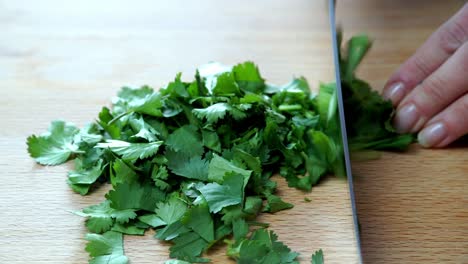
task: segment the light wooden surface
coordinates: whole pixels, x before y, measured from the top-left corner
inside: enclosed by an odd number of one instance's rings
[[[295,74],[305,75],[316,88],[319,80],[330,81],[333,75],[332,57],[325,2],[293,1],[287,4],[282,1],[180,1],[164,1],[77,1],[73,3],[60,1],[16,1],[4,2],[0,8],[0,29],[2,33],[0,45],[0,110],[3,114],[0,142],[0,168],[2,180],[0,187],[0,211],[3,219],[0,223],[0,263],[85,263],[89,257],[85,251],[83,219],[67,212],[102,201],[107,189],[103,188],[87,197],[74,194],[65,183],[68,166],[48,167],[38,166],[27,156],[24,139],[30,134],[44,131],[51,120],[60,118],[82,125],[94,119],[102,106],[108,104],[121,86],[149,84],[157,88],[172,80],[178,71],[182,71],[186,79],[193,78],[196,66],[212,61],[218,61],[228,64],[249,60],[255,61],[270,82],[285,83]],[[346,181],[330,178],[311,193],[305,193],[281,186],[283,197],[297,206],[292,210],[262,217],[258,220],[269,222],[282,241],[301,254],[302,263],[309,263],[312,252],[320,248],[324,250],[328,263],[356,263],[357,253]],[[132,263],[161,263],[168,259],[168,245],[158,242],[151,233],[144,237],[125,236],[125,250]],[[227,263],[224,247],[211,254],[214,263]],[[303,197],[309,197],[313,202],[305,203]]]
[[[0,1],[0,110],[2,117],[0,129],[0,262],[5,263],[86,263],[83,219],[67,212],[102,201],[105,187],[85,198],[75,194],[65,184],[66,172],[71,166],[45,167],[35,165],[26,153],[25,138],[30,134],[44,131],[51,120],[60,118],[81,125],[94,119],[101,106],[107,104],[120,86],[148,84],[158,88],[171,80],[176,72],[182,71],[187,79],[193,75],[195,67],[208,61],[219,61],[230,64],[249,59],[258,63],[263,74],[270,82],[279,83],[288,81],[292,75],[304,75],[315,88],[319,80],[331,80],[333,71],[327,20],[324,10],[325,1],[307,0],[279,1],[158,1],[62,1]],[[444,150],[423,150],[416,147],[407,154],[385,154],[381,160],[353,165],[356,176],[356,191],[361,227],[365,263],[468,263],[468,153],[464,147]],[[359,72],[378,89],[399,63],[403,62],[434,29],[462,5],[462,1],[349,1],[338,1],[338,11],[343,22],[346,35],[357,32],[368,32],[375,40],[374,47]],[[302,253],[301,262],[307,263],[313,250],[323,247],[327,263],[356,263],[356,250],[346,182],[330,177],[310,193],[304,193],[281,186],[281,194],[297,206],[292,210],[262,217],[292,249]],[[161,263],[167,259],[167,248],[149,235],[143,237],[125,237],[126,253],[133,263]],[[227,263],[221,248],[211,256],[215,263]],[[305,203],[303,197],[309,197],[313,202]]]

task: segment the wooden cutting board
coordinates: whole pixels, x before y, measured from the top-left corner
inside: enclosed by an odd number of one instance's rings
[[[102,105],[108,104],[122,85],[137,87],[144,84],[159,88],[174,78],[176,72],[183,72],[183,79],[191,79],[196,66],[213,60],[229,64],[249,60],[256,61],[268,82],[285,83],[294,75],[304,75],[315,90],[319,81],[332,81],[333,71],[329,33],[324,1],[295,0],[291,1],[149,1],[84,1],[68,2],[48,0],[39,2],[27,1],[0,2],[0,110],[2,117],[0,128],[0,262],[5,263],[86,263],[83,219],[68,212],[102,201],[107,188],[102,188],[90,195],[83,197],[72,192],[64,182],[71,164],[54,167],[38,166],[27,155],[25,141],[27,135],[44,132],[52,119],[63,119],[81,126],[94,119]],[[366,263],[421,263],[468,263],[467,153],[465,148],[437,151],[416,149],[407,154],[385,154],[381,160],[355,165],[358,202]],[[281,195],[296,206],[292,210],[261,216],[288,246],[301,253],[301,263],[309,263],[311,253],[321,247],[325,253],[326,263],[357,263],[357,252],[347,186],[345,181],[330,176],[310,193],[290,189],[279,178]],[[434,28],[461,5],[462,1],[424,4],[420,10],[408,1],[377,3],[370,1],[340,1],[338,11],[345,22],[345,33],[368,32],[377,40],[362,72],[363,77],[379,88],[393,69],[415,50]],[[145,237],[125,236],[125,250],[132,263],[161,263],[168,258],[168,245],[159,243],[149,231]],[[224,248],[220,247],[211,256],[214,263],[228,263],[224,255]],[[402,27],[412,22],[413,27]],[[306,203],[305,196],[313,201]]]
[[[333,76],[332,57],[325,2],[294,1],[289,4],[279,1],[242,2],[224,1],[189,2],[180,0],[172,2],[136,1],[88,1],[64,4],[60,1],[5,3],[0,12],[3,23],[3,37],[0,45],[1,67],[1,110],[4,114],[0,143],[2,183],[0,190],[0,202],[3,219],[0,224],[0,257],[4,262],[29,263],[85,263],[88,257],[85,251],[83,219],[68,212],[102,201],[109,188],[102,188],[85,198],[72,192],[65,182],[67,170],[72,166],[44,167],[37,165],[27,156],[24,139],[30,134],[44,131],[52,119],[63,119],[82,125],[94,119],[102,106],[109,104],[110,100],[123,85],[138,86],[146,84],[159,88],[174,78],[177,72],[182,71],[185,80],[192,79],[197,66],[214,60],[229,64],[250,60],[257,62],[268,81],[285,84],[295,74],[306,76],[314,87],[318,87],[318,80],[331,81]],[[259,220],[271,223],[271,227],[288,246],[302,254],[301,262],[308,263],[312,252],[320,248],[324,250],[329,263],[355,263],[357,254],[346,181],[331,177],[309,194],[288,188],[281,180],[281,194],[288,201],[296,205],[294,209],[263,217]],[[168,244],[159,243],[150,231],[145,237],[125,237],[125,250],[132,263],[161,263],[168,259]],[[224,248],[220,247],[212,256],[214,263],[227,263]],[[311,200],[310,204],[304,201],[305,196]]]

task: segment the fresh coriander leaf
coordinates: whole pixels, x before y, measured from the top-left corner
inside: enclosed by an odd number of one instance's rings
[[[130,209],[118,210],[112,209],[110,213],[111,217],[113,217],[116,221],[117,223],[124,224],[128,223],[131,219],[135,219],[136,215],[137,216],[134,210]]]
[[[114,222],[112,218],[108,217],[92,217],[88,219],[87,219],[85,224],[87,228],[90,232],[101,233],[106,232],[110,230],[114,224]]]
[[[184,111],[184,108],[181,106],[179,101],[175,99],[174,100],[167,98],[166,98],[164,102],[163,112],[163,116],[167,118],[171,118],[176,116],[180,113]]]
[[[270,251],[268,247],[263,243],[259,241],[252,241],[247,239],[241,241],[237,247],[229,247],[227,251],[227,255],[232,258],[236,260],[237,263],[245,264],[250,263],[259,263],[263,264],[266,257]],[[278,264],[278,261],[274,261],[270,263]]]
[[[137,181],[136,180],[138,177],[137,173],[121,159],[116,158],[112,165],[111,175],[110,176],[111,184],[114,186],[120,183]]]
[[[176,76],[174,81],[169,83],[166,88],[167,89],[163,89],[162,92],[164,95],[169,94],[173,96],[174,97],[185,97],[183,98],[189,97],[189,94],[185,85],[181,80],[182,73],[178,73]]]
[[[223,179],[226,173],[236,173],[241,175],[246,179],[250,178],[251,172],[251,171],[240,168],[235,165],[231,162],[227,160],[216,154],[213,154],[213,157],[209,164],[208,173],[208,179],[212,181],[218,182],[222,182]],[[247,180],[243,183],[247,185]]]
[[[83,144],[87,144],[91,146],[93,146],[103,140],[103,136],[101,134],[97,125],[93,123],[94,124],[89,124],[84,127],[80,129],[79,133],[75,135],[74,142],[79,145]]]
[[[87,195],[90,190],[91,186],[88,184],[71,184],[67,179],[67,183],[69,186],[73,191],[82,195]]]
[[[156,133],[162,140],[166,140],[169,134],[169,132],[166,123],[162,122],[161,122],[156,119],[150,118],[152,119],[145,119],[145,120],[149,126],[150,125],[156,132]]]
[[[262,171],[262,166],[261,161],[259,157],[256,157],[249,153],[237,147],[234,151],[234,159],[239,159],[237,160],[246,164],[248,168],[257,173],[261,173]]]
[[[119,223],[129,223],[130,219],[134,219],[137,215],[134,211],[130,209],[124,210],[115,210],[110,207],[110,202],[107,200],[97,205],[93,205],[85,208],[82,211],[74,212],[76,214],[83,217],[87,217],[86,224],[88,230],[94,233],[100,233],[108,231],[112,226],[114,224],[114,220]]]
[[[212,92],[214,88],[217,83],[217,77],[220,75],[231,71],[232,67],[227,66],[217,62],[211,62],[200,66],[197,70],[197,74],[201,77],[204,82],[206,87],[209,92]]]
[[[230,115],[237,121],[243,120],[243,119],[247,118],[246,110],[248,110],[252,106],[248,104],[242,104],[240,105],[233,105],[229,111]]]
[[[243,207],[239,204],[235,205],[233,205],[225,207],[222,209],[221,214],[223,215],[221,219],[226,225],[231,225],[233,221],[237,220],[238,219],[245,219],[249,217],[249,213],[244,212]]]
[[[213,131],[203,130],[202,131],[202,138],[204,146],[210,149],[219,153],[222,149],[221,150],[221,145],[219,137],[217,133]]]
[[[203,79],[201,78],[199,70],[197,68],[194,81],[188,85],[187,90],[187,91],[191,98],[195,98],[207,95],[208,94],[208,90],[205,85]]]
[[[172,195],[171,195],[167,202],[159,202],[155,211],[157,216],[168,225],[173,223],[181,219],[187,211],[187,206],[178,196]]]
[[[129,183],[128,182],[117,184],[114,189],[107,193],[105,197],[110,201],[110,206],[114,209],[121,210],[130,209],[152,211],[156,208],[156,202],[163,201],[165,197],[165,193],[160,190],[159,189],[148,184],[141,184],[137,181]]]
[[[203,153],[203,144],[201,141],[201,137],[198,131],[197,127],[191,125],[187,125],[179,128],[169,135],[166,144],[168,147],[175,151],[184,153],[190,156],[201,156]]]
[[[231,96],[239,94],[239,88],[236,82],[232,73],[230,72],[225,72],[216,77],[216,84],[213,89],[212,93],[217,96]]]
[[[170,247],[170,258],[176,258],[184,260],[189,260],[200,256],[203,250],[207,247],[208,243],[198,234],[194,232],[187,232],[173,239],[174,245]]]
[[[171,151],[166,151],[166,156],[168,160],[167,166],[174,174],[191,179],[203,180],[203,181],[207,180],[208,176],[208,162],[204,159],[199,156],[190,157],[184,153]]]
[[[195,116],[192,112],[193,108],[193,106],[189,106],[182,104],[180,106],[186,119],[187,120],[189,125],[191,125],[195,127],[199,127],[200,126],[200,122]]]
[[[98,116],[99,117],[98,122],[99,125],[109,134],[112,139],[120,139],[121,135],[121,128],[115,123],[110,124],[114,117],[113,116],[110,112],[109,108],[105,107],[104,106]]]
[[[151,175],[152,180],[153,179],[155,186],[164,191],[168,191],[171,187],[172,186],[165,181],[167,181],[169,176],[167,168],[165,166],[161,166],[159,167],[155,165],[153,168]]]
[[[104,148],[104,149],[108,148],[115,153],[122,156],[122,159],[131,161],[135,161],[138,159],[142,159],[150,157],[156,153],[163,142],[159,141],[148,143],[131,143],[123,141],[117,140],[107,140],[106,143],[100,143],[95,146],[98,148]]]
[[[154,228],[167,225],[168,224],[155,214],[147,214],[138,217],[138,220]]]
[[[190,229],[184,225],[181,221],[176,221],[159,230],[158,230],[155,236],[157,238],[161,240],[172,240],[177,237],[188,232],[190,232]]]
[[[163,116],[161,109],[163,106],[162,99],[160,94],[156,92],[152,92],[154,93],[147,95],[143,98],[136,98],[129,102],[129,112],[133,112],[150,115],[151,116],[159,117]]]
[[[263,210],[263,212],[275,213],[282,210],[289,209],[293,208],[294,206],[292,204],[285,202],[279,197],[275,195],[269,193],[265,193],[266,199],[267,197],[267,202]]]
[[[80,152],[79,147],[74,142],[74,136],[80,132],[73,124],[62,121],[53,121],[49,127],[48,131],[39,136],[33,135],[27,138],[28,151],[31,157],[33,157],[39,164],[46,165],[57,165],[63,163],[69,159],[72,154]]]
[[[348,41],[346,58],[342,63],[342,69],[345,82],[351,82],[354,78],[354,73],[357,67],[360,63],[367,52],[371,45],[371,42],[368,36],[364,35],[357,35],[359,36],[354,36]]]
[[[259,94],[248,93],[243,96],[245,97],[240,98],[240,103],[244,104],[248,104],[259,103],[265,104],[267,103],[266,101],[267,97],[265,97]]]
[[[151,226],[138,220],[135,220],[132,224],[136,227],[138,228],[147,230],[147,229],[151,228]]]
[[[306,191],[310,191],[312,187],[312,175],[323,175],[327,169],[322,165],[319,166],[315,166],[318,167],[311,174],[303,169],[299,171],[289,168],[281,168],[280,173],[287,181],[289,187],[293,187],[302,190]],[[311,167],[315,161],[311,160],[310,159],[310,163]],[[304,159],[309,160],[309,159],[304,153]],[[298,175],[306,173],[306,175],[302,176]]]
[[[250,238],[252,240],[256,240],[261,242],[270,247],[270,250],[274,252],[279,258],[282,261],[279,263],[299,263],[295,261],[299,254],[291,251],[288,247],[278,240],[278,236],[272,231],[268,231],[265,229],[259,229],[254,232]]]
[[[318,111],[321,124],[326,128],[328,128],[332,125],[330,123],[334,121],[339,121],[335,119],[337,115],[336,88],[336,83],[321,83],[319,87],[320,87],[320,91],[315,101],[316,105]],[[333,128],[338,130],[338,127]],[[333,99],[333,104],[332,102]],[[332,124],[335,125],[337,124]]]
[[[162,116],[161,108],[163,103],[160,93],[155,91],[151,88],[147,86],[144,86],[137,89],[132,89],[127,87],[123,87],[121,91],[118,93],[118,97],[114,100],[113,105],[113,114],[114,116],[112,120],[107,123],[112,124],[120,120],[124,123],[127,123],[130,114],[135,113],[145,114],[150,116],[154,116],[158,117]]]
[[[82,159],[75,159],[75,171],[69,171],[67,183],[75,190],[82,195],[88,194],[91,184],[96,182],[103,172],[105,166],[102,165],[102,160],[99,160],[97,164],[90,168],[84,168]],[[75,189],[74,186],[78,186]]]
[[[244,178],[242,174],[227,174],[226,175],[222,184],[214,183],[209,183],[198,188],[201,193],[207,202],[211,213],[215,213],[219,212],[224,207],[241,203],[243,199],[243,194]]]
[[[317,163],[321,164],[325,167],[330,167],[335,161],[342,153],[335,142],[328,136],[324,133],[320,131],[309,131],[308,135],[311,141],[311,145],[309,151],[311,156],[313,156],[318,162]],[[312,184],[314,184],[320,179],[321,175],[314,175],[312,180]]]
[[[243,211],[247,214],[256,216],[260,211],[260,210],[262,207],[262,202],[263,202],[261,198],[257,196],[250,196],[246,197]]]
[[[139,138],[147,140],[145,141],[152,142],[157,141],[157,136],[156,138],[157,131],[154,130],[151,126],[146,123],[142,117],[138,118],[140,119],[133,118],[135,119],[130,119],[129,122],[133,130],[137,132],[136,134],[131,137],[134,138]]]
[[[299,254],[290,250],[290,249],[281,242],[276,239],[278,239],[277,235],[272,232],[265,229],[256,229],[249,238],[243,239],[229,246],[227,254],[232,258],[236,259],[238,263],[258,263],[265,264],[269,263],[282,264],[298,264],[297,258]]]
[[[195,109],[191,111],[196,115],[194,116],[196,116],[201,119],[205,118],[210,124],[213,123],[217,122],[218,120],[223,119],[230,109],[231,111],[231,107],[229,104],[225,103],[216,103],[206,108],[200,109]]]
[[[317,251],[312,255],[311,264],[323,264],[324,262],[323,252],[321,248],[320,250]]]
[[[190,228],[207,242],[212,242],[214,239],[214,228],[213,219],[211,215],[208,207],[206,203],[203,203],[196,206],[192,207],[182,219],[183,224]]]
[[[218,241],[219,241],[232,233],[232,229],[230,225],[227,225],[223,224],[225,225],[220,225],[216,228],[215,233],[215,242]],[[210,246],[214,245],[213,241],[209,246]]]
[[[145,231],[145,229],[144,228],[140,228],[136,226],[132,223],[133,224],[124,224],[116,223],[112,228],[111,230],[117,232],[124,234],[131,235],[144,235]]]
[[[123,102],[127,103],[140,100],[145,98],[153,94],[154,90],[148,86],[142,86],[141,88],[135,89],[128,87],[122,87],[120,91],[118,92],[116,101],[114,101],[114,105],[118,104],[119,102]]]
[[[128,264],[128,258],[124,256],[123,245],[123,239],[122,234],[117,232],[109,231],[102,235],[94,234],[87,234],[85,239],[89,241],[86,246],[86,251],[89,252],[91,258],[89,262],[91,264]]]
[[[249,231],[249,227],[247,223],[246,223],[244,219],[237,219],[233,221],[232,225],[233,225],[232,229],[234,238],[236,241],[240,240],[246,237]]]
[[[247,92],[251,92],[257,94],[262,93],[265,87],[264,79],[262,78],[258,69],[256,65],[252,62],[244,62],[233,67],[232,71],[235,79],[239,87],[243,90]]]

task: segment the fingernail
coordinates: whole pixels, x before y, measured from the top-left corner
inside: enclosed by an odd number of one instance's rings
[[[418,135],[418,141],[422,146],[426,147],[430,147],[434,146],[439,143],[445,138],[447,137],[447,131],[446,127],[443,123],[439,122],[431,125],[423,129]]]
[[[384,91],[383,96],[384,98],[392,101],[394,105],[395,104],[398,104],[403,98],[405,93],[404,90],[404,85],[402,82],[398,82],[393,84],[390,87]]]
[[[418,119],[419,118],[419,114],[417,109],[415,105],[413,104],[408,104],[410,105],[406,105],[399,110],[398,111],[395,117],[394,122],[395,130],[399,133],[406,133],[410,131],[416,123],[420,123]]]

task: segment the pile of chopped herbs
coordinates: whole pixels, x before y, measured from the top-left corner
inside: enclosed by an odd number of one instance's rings
[[[298,254],[279,241],[277,236],[267,228],[268,224],[254,221],[260,213],[273,213],[294,207],[276,194],[277,183],[270,178],[277,173],[285,178],[289,186],[308,191],[327,174],[345,175],[336,98],[335,83],[321,84],[319,95],[312,94],[305,78],[296,78],[286,85],[277,86],[266,83],[253,62],[245,62],[230,68],[214,63],[198,68],[193,81],[183,82],[179,73],[166,87],[156,91],[146,85],[138,89],[123,87],[110,108],[103,107],[96,121],[80,129],[68,122],[54,121],[47,132],[39,136],[32,135],[27,140],[29,154],[39,163],[45,165],[57,165],[73,159],[76,168],[68,173],[68,184],[77,194],[86,195],[103,184],[110,183],[113,187],[105,196],[106,200],[75,213],[86,218],[86,226],[90,233],[86,235],[90,263],[128,263],[123,251],[123,234],[142,235],[149,229],[155,229],[157,239],[171,242],[169,263],[197,263],[210,262],[202,254],[218,243],[227,243],[227,255],[239,263],[297,263]],[[340,58],[347,115],[346,124],[349,132],[351,149],[355,151],[370,149],[404,149],[414,138],[410,135],[397,135],[389,124],[393,111],[391,103],[382,99],[368,84],[354,76],[355,69],[370,46],[369,39],[363,35],[351,39]],[[321,249],[312,258],[311,263],[324,263]]]

